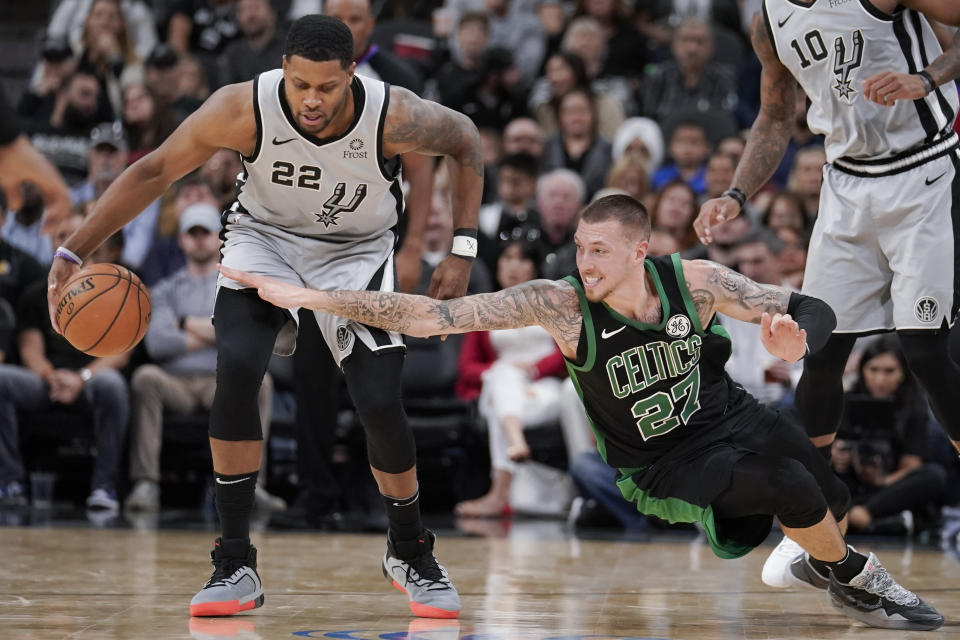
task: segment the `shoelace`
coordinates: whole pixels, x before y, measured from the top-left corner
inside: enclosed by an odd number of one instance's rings
[[[881,597],[903,606],[910,606],[918,604],[919,598],[912,592],[898,584],[882,565],[877,562],[876,566],[864,588],[865,591]]]
[[[211,552],[212,562],[215,568],[214,572],[204,588],[208,588],[212,586],[225,585],[225,580],[231,578],[241,569],[246,565],[246,559],[227,557],[217,560]]]
[[[440,585],[445,588],[449,586],[449,580],[444,574],[432,553],[427,553],[407,561],[406,577],[409,582],[413,582],[419,586],[424,586],[424,581],[429,585]],[[419,578],[415,580],[412,580],[411,571],[415,571]]]

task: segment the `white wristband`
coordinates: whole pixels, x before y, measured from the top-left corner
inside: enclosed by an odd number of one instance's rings
[[[54,257],[59,257],[74,263],[82,267],[82,260],[77,254],[63,246],[59,246],[54,253]]]
[[[466,258],[474,259],[477,255],[477,239],[466,235],[454,235],[451,253]]]

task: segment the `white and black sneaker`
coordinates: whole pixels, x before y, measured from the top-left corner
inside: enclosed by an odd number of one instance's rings
[[[428,618],[457,618],[461,607],[459,595],[449,579],[446,569],[438,563],[433,554],[433,550],[436,537],[434,533],[425,529],[419,538],[409,542],[395,543],[389,533],[387,539],[387,551],[382,561],[383,576],[395,587],[408,595],[410,610],[417,616]]]
[[[799,584],[819,590],[826,590],[829,584],[829,573],[825,575],[819,572],[810,562],[809,554],[805,552],[793,560],[789,567],[790,572],[795,584]]]
[[[943,625],[944,619],[933,607],[926,603],[915,594],[898,584],[880,563],[874,554],[870,552],[864,569],[848,583],[841,583],[831,574],[827,590],[832,605],[847,615],[872,627],[905,630],[934,630]]]
[[[217,538],[214,548],[211,552],[211,560],[215,570],[203,589],[194,596],[190,605],[191,616],[227,616],[262,606],[265,601],[261,582],[256,570],[257,560],[257,551],[253,544],[249,546],[245,557],[229,556],[224,551],[221,539]]]

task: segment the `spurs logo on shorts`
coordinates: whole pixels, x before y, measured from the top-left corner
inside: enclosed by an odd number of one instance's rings
[[[340,351],[345,351],[350,347],[351,343],[352,334],[345,325],[342,325],[337,328],[336,340],[337,338],[337,345]]]
[[[920,322],[927,323],[937,321],[939,308],[936,300],[928,295],[917,300],[915,307],[915,315]]]
[[[692,325],[687,317],[682,315],[674,315],[669,320],[666,326],[666,333],[670,336],[676,338],[684,337],[689,334]]]

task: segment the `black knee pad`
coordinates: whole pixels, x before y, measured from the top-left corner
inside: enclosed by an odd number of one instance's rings
[[[369,462],[375,469],[388,473],[402,473],[414,467],[416,463],[415,441],[406,416],[401,399],[401,372],[404,355],[403,351],[389,351],[373,354],[357,339],[351,354],[344,364],[344,372],[350,393],[366,435]]]
[[[234,290],[223,288],[218,292],[214,315],[216,328],[217,360],[217,387],[211,411],[209,435],[214,438],[231,441],[262,440],[262,428],[259,417],[258,394],[272,351],[276,335],[287,319],[284,311],[260,299],[254,290]]]
[[[820,522],[826,514],[829,504],[815,478],[798,460],[782,457],[777,460],[770,475],[769,488],[763,490],[772,491],[774,495],[773,501],[778,519],[785,526],[791,528],[807,528]]]

